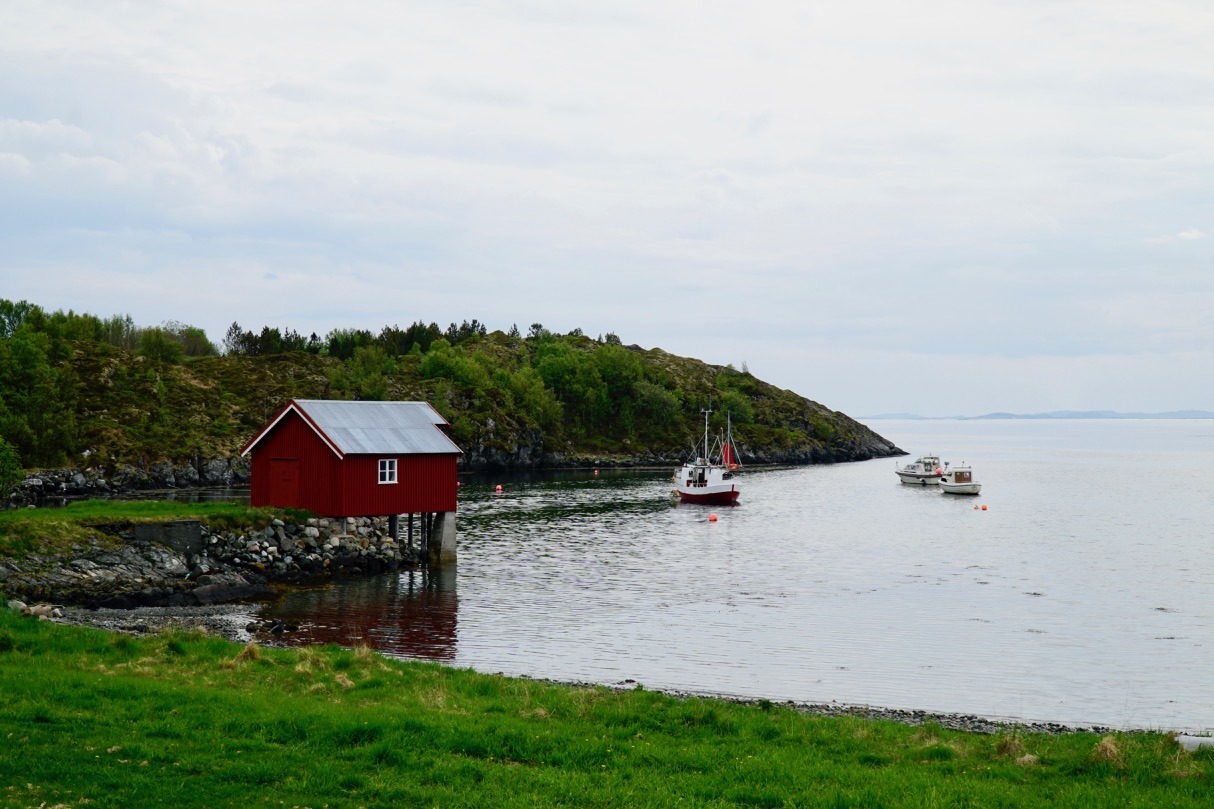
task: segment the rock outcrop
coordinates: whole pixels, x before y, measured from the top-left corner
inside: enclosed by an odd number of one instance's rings
[[[29,474],[9,495],[10,505],[28,505],[58,498],[110,497],[128,492],[144,490],[169,490],[183,488],[218,487],[245,485],[250,481],[250,466],[247,458],[234,457],[206,460],[191,464],[158,463],[149,465],[118,464],[108,475],[103,467],[48,469]]]
[[[138,525],[99,526],[88,542],[75,545],[60,554],[33,554],[23,558],[0,560],[0,586],[7,594],[27,600],[96,607],[187,606],[271,597],[274,583],[303,583],[341,576],[370,574],[422,565],[422,548],[389,537],[385,518],[353,518],[346,520],[310,519],[303,526],[276,520],[264,529],[214,531],[196,522]]]

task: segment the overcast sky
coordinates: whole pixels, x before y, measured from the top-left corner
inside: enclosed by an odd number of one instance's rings
[[[934,415],[1106,408],[1143,411],[1214,407],[1214,5],[1205,0],[1148,3],[1118,0],[738,2],[527,0],[520,2],[105,2],[0,3],[0,297],[107,316],[128,313],[144,327],[174,320],[202,327],[218,343],[231,322],[312,332],[479,319],[491,328],[575,329],[741,368],[853,416],[900,411]]]

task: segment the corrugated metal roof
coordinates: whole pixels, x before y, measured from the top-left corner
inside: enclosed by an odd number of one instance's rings
[[[337,400],[294,400],[296,404],[344,454],[459,454],[462,450],[437,427],[448,422],[427,402],[372,402]]]

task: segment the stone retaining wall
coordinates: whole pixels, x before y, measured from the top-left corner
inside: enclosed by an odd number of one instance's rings
[[[188,521],[160,525],[163,536],[158,537],[144,525],[95,526],[96,533],[87,544],[78,544],[60,554],[34,554],[20,560],[0,560],[0,588],[9,595],[31,601],[113,607],[196,605],[270,597],[273,583],[308,583],[338,576],[363,575],[419,566],[424,562],[417,540],[411,548],[389,536],[385,518],[350,518],[346,520],[314,518],[301,525],[275,520],[265,528],[214,531],[198,522]]]

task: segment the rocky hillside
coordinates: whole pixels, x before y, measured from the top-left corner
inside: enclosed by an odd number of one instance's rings
[[[341,359],[324,348],[264,354],[173,356],[120,347],[100,340],[47,338],[23,326],[0,344],[11,361],[6,375],[26,391],[23,399],[5,396],[1,436],[19,451],[30,478],[42,481],[48,492],[72,493],[172,483],[181,486],[240,482],[248,471],[238,456],[241,448],[286,401],[292,398],[350,398],[429,401],[450,421],[467,470],[674,464],[686,458],[703,432],[703,409],[712,406],[713,431],[723,428],[728,411],[744,464],[805,464],[850,461],[904,454],[896,446],[847,416],[734,368],[580,335],[465,332],[455,344],[442,337],[389,350],[374,342],[356,346]]]

